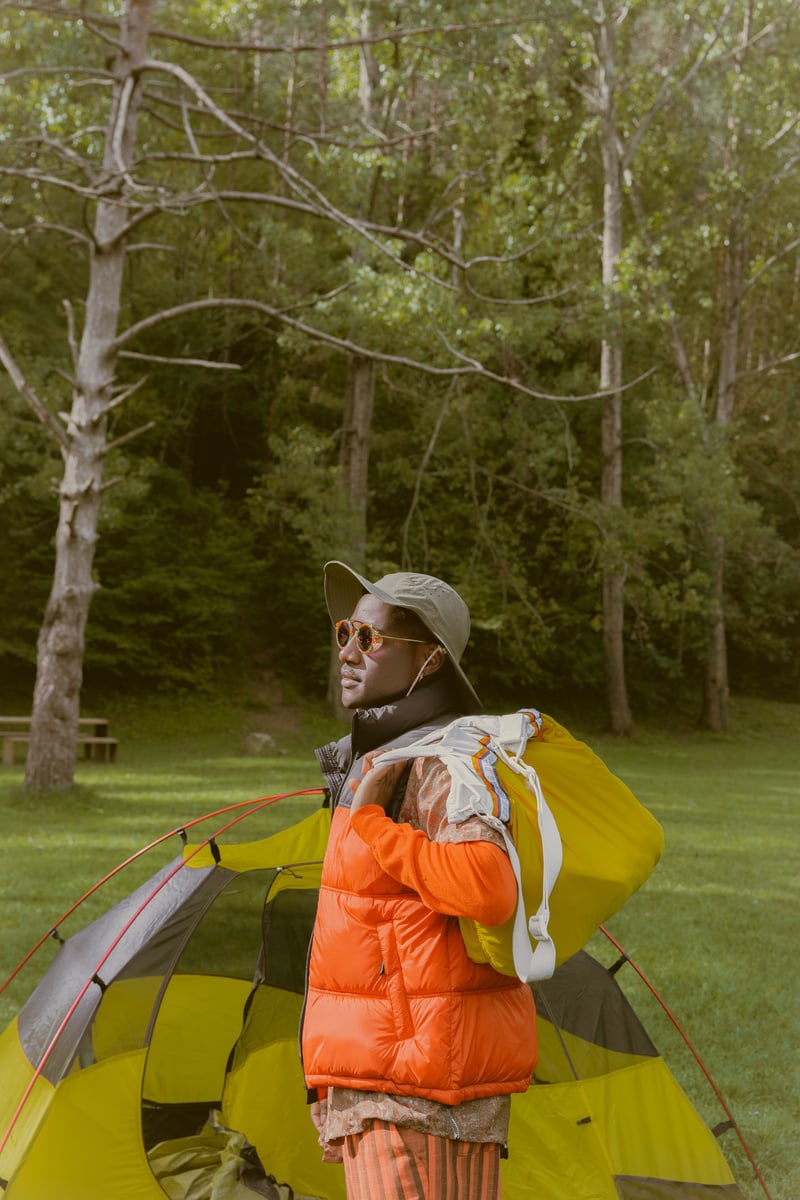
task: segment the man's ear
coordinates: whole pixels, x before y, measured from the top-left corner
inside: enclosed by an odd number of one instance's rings
[[[431,675],[442,666],[446,656],[443,647],[436,645],[433,650],[426,655],[425,663],[422,669],[423,676]]]

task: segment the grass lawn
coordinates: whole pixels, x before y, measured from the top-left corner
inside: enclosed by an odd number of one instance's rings
[[[731,1107],[775,1200],[795,1200],[800,1194],[800,1172],[792,1114],[800,1108],[796,1074],[798,1019],[796,970],[800,763],[800,707],[740,699],[734,704],[735,733],[725,736],[648,728],[626,742],[593,735],[586,738],[662,822],[666,836],[665,857],[646,886],[607,926],[674,1011]],[[67,794],[29,795],[22,788],[22,766],[0,770],[0,806],[5,852],[0,888],[0,983],[33,944],[85,890],[143,845],[209,811],[261,796],[319,786],[312,747],[342,731],[334,723],[312,715],[189,701],[174,705],[160,701],[110,704],[111,732],[121,740],[117,765],[79,763],[75,788]],[[673,1070],[712,1126],[725,1115],[685,1046],[628,965],[617,976]],[[65,936],[93,918],[180,850],[175,837],[127,867],[64,924]],[[57,949],[50,938],[0,997],[0,1028],[5,1026]],[[284,800],[248,822],[240,835],[247,840],[290,822],[319,802],[315,798]],[[285,755],[263,759],[241,757],[237,749],[244,733],[257,728],[272,731]],[[732,1131],[721,1139],[745,1197],[764,1196]],[[598,934],[588,948],[607,964],[617,958],[614,948]],[[205,837],[222,822],[218,818],[199,827]]]

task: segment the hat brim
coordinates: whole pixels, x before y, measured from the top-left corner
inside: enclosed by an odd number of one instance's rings
[[[345,564],[335,559],[324,564],[324,585],[327,608],[333,623],[351,616],[360,598],[365,592],[373,595],[387,605],[403,607],[415,613],[428,628],[424,614],[418,611],[412,603],[397,597],[373,583]],[[483,705],[463,670],[453,649],[442,636],[431,635],[444,646],[465,702],[465,713],[472,714],[483,712]]]

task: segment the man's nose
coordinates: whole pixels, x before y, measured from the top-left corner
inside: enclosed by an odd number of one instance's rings
[[[359,660],[361,656],[361,652],[358,647],[355,631],[345,645],[339,649],[338,656],[341,662],[354,662]]]

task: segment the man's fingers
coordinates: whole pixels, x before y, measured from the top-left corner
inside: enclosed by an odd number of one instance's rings
[[[375,803],[387,809],[407,761],[390,762],[382,766],[376,757],[360,781],[350,780],[350,787],[354,794],[352,809]]]

